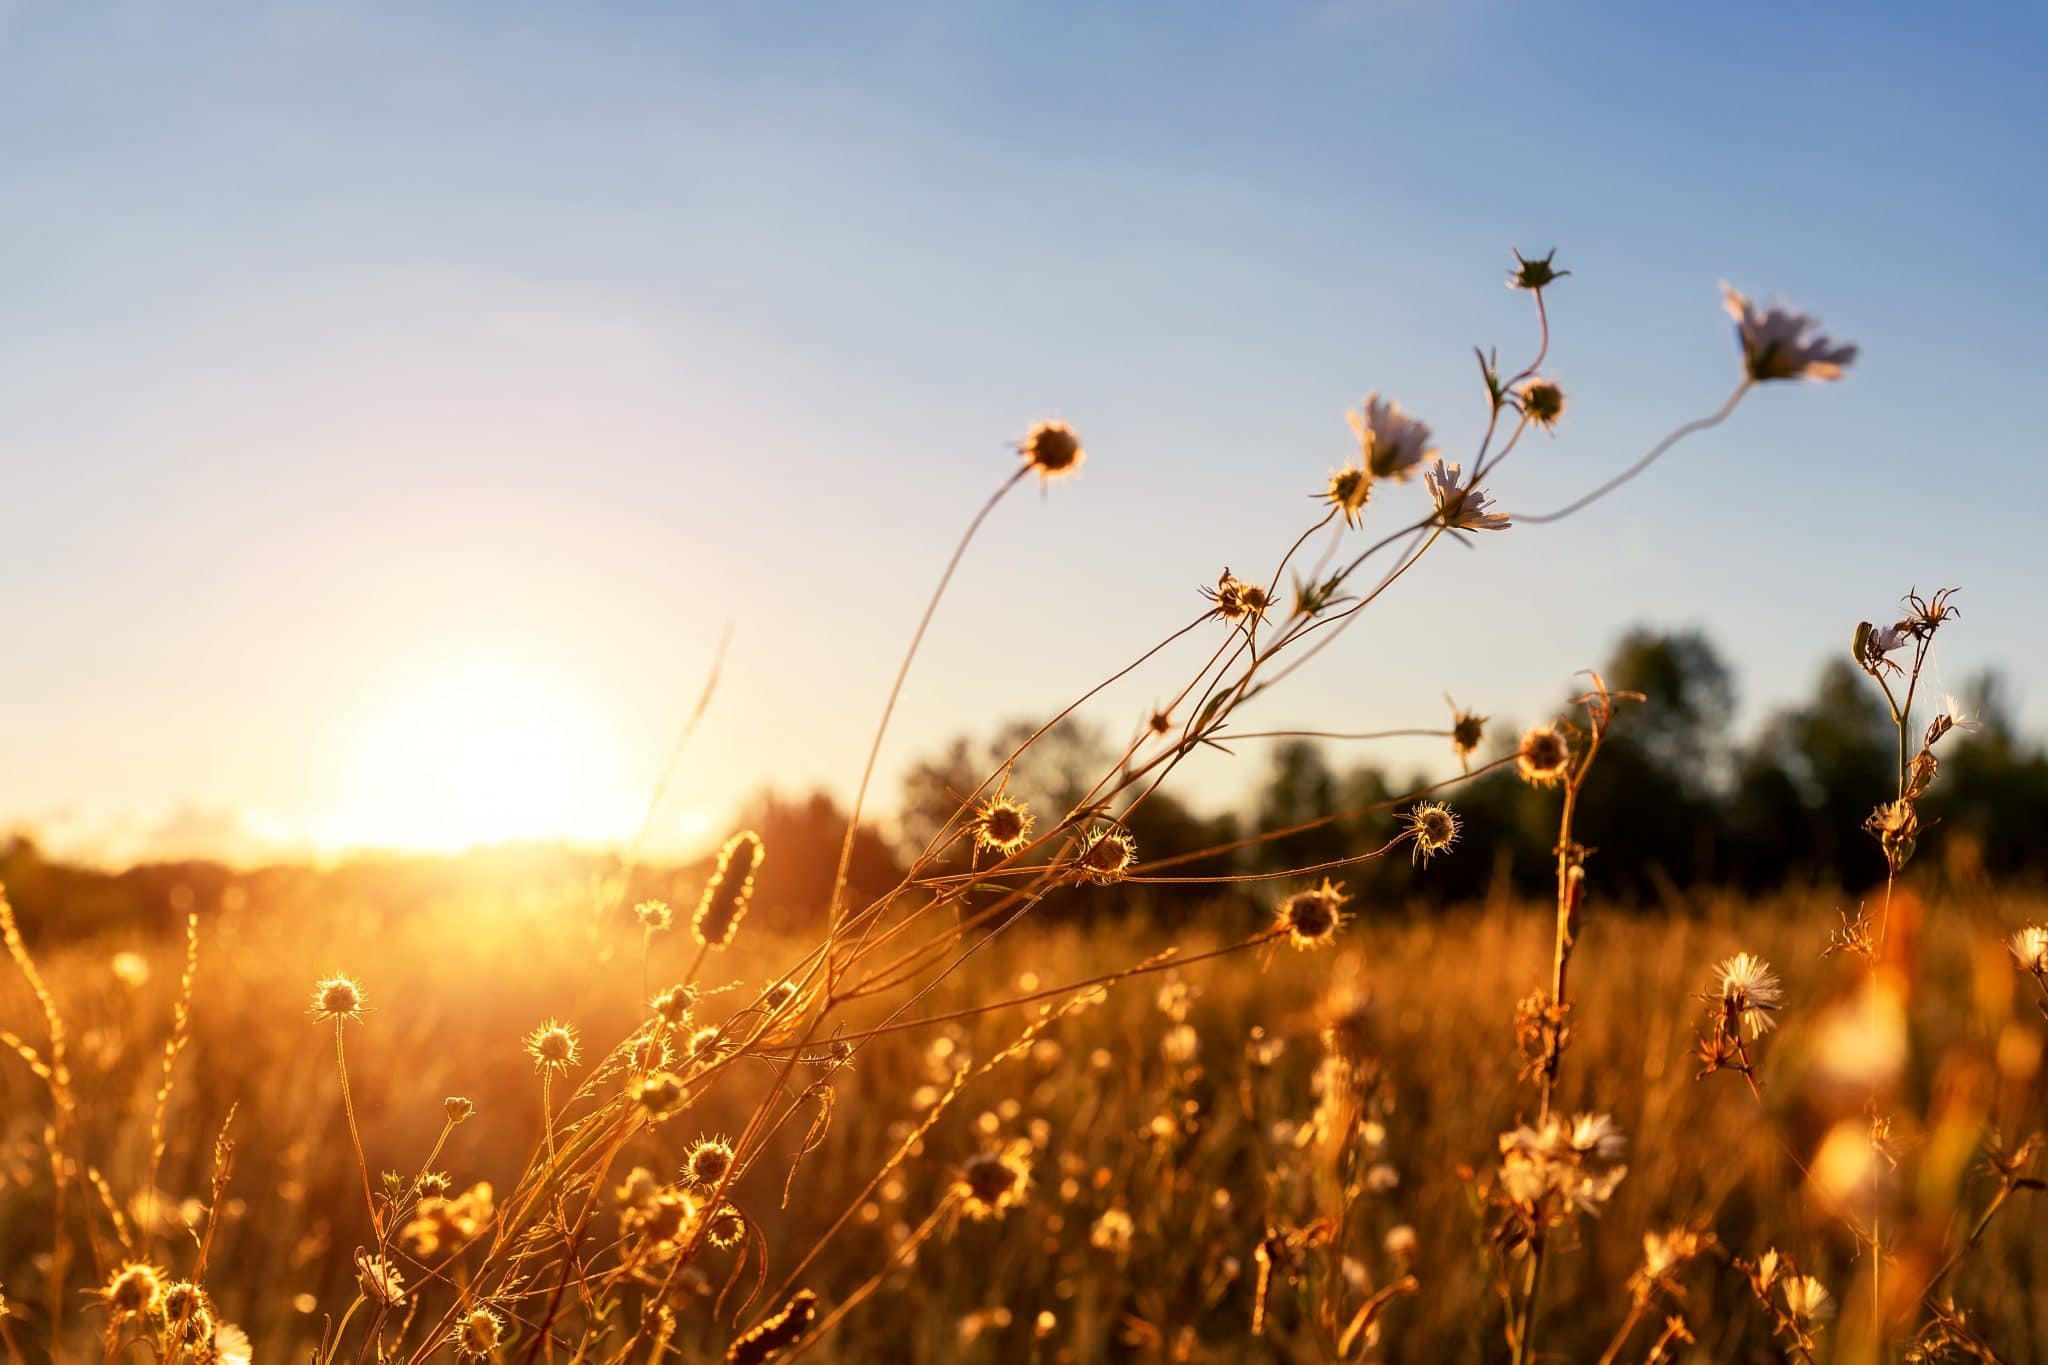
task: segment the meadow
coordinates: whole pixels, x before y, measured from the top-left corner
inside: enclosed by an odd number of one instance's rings
[[[832,865],[801,906],[755,894],[782,846],[745,827],[686,869],[644,867],[635,846],[581,874],[542,862],[487,880],[474,859],[411,879],[359,868],[171,889],[169,924],[104,922],[59,899],[28,922],[1,915],[10,967],[0,979],[0,1343],[14,1361],[867,1361],[2034,1360],[2048,1327],[2037,1200],[2048,955],[2041,900],[1917,855],[1944,834],[1921,810],[1973,717],[1921,684],[1953,594],[1907,594],[1896,622],[1845,624],[1852,665],[1889,718],[1864,825],[1872,889],[1736,897],[1668,888],[1654,914],[1602,890],[1630,857],[1578,825],[1581,794],[1644,697],[1589,673],[1567,712],[1510,735],[1455,705],[1442,731],[1448,776],[1187,848],[1153,842],[1162,790],[1193,751],[1259,737],[1238,715],[1354,625],[1440,546],[1568,519],[1627,485],[1687,437],[1722,423],[1757,385],[1838,379],[1856,356],[1798,313],[1725,292],[1741,364],[1730,396],[1561,509],[1510,516],[1481,488],[1524,439],[1563,420],[1544,296],[1566,272],[1518,253],[1508,282],[1531,300],[1535,359],[1512,373],[1479,353],[1485,433],[1464,463],[1446,461],[1427,425],[1376,393],[1352,413],[1357,455],[1327,477],[1306,528],[1257,579],[1224,571],[1179,624],[956,787],[878,883],[857,856],[896,697],[975,532],[1013,490],[1060,483],[1085,457],[1073,428],[1040,422],[952,550],[882,711]],[[1374,865],[1476,856],[1456,806],[1466,781],[1513,773],[1554,819],[1554,893],[1448,907],[1357,893]],[[1053,800],[1029,780],[1031,753],[1103,691],[1191,637],[1209,652],[1093,777]],[[1182,921],[1117,910],[1164,890],[1198,901]],[[1339,841],[1298,864],[1254,861],[1318,831]],[[1379,500],[1405,482],[1427,491],[1422,515],[1404,522]]]

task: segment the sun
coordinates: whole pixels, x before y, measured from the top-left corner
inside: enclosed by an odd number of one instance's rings
[[[631,834],[639,814],[618,735],[598,705],[563,679],[530,667],[478,660],[419,677],[369,705],[349,735],[332,814],[315,831],[322,847],[449,851],[518,839],[615,840]]]

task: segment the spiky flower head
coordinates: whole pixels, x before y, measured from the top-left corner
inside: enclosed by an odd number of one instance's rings
[[[1348,900],[1340,884],[1325,879],[1319,886],[1292,894],[1280,902],[1275,911],[1275,929],[1284,931],[1293,947],[1303,950],[1319,948],[1332,942],[1345,921],[1344,906]]]
[[[641,1080],[635,1090],[635,1096],[641,1106],[653,1115],[659,1116],[673,1109],[681,1101],[684,1086],[678,1077],[667,1071],[659,1071]]]
[[[1723,282],[1724,307],[1735,322],[1746,374],[1755,382],[1798,379],[1836,380],[1856,357],[1859,349],[1853,344],[1838,345],[1819,333],[1817,321],[1783,303],[1760,309],[1737,290]]]
[[[710,1056],[716,1049],[722,1034],[722,1029],[715,1025],[706,1025],[695,1030],[688,1039],[687,1056],[694,1060]]]
[[[2048,927],[2041,924],[2030,924],[2013,933],[2009,941],[2009,946],[2021,970],[2037,976],[2048,977]]]
[[[652,899],[638,903],[635,907],[635,915],[640,924],[650,932],[668,930],[673,922],[673,910],[667,902],[659,899]]]
[[[1463,767],[1468,769],[1471,756],[1480,746],[1483,740],[1485,726],[1490,718],[1486,716],[1462,710],[1447,697],[1452,713],[1451,739],[1455,753]]]
[[[1717,969],[1717,989],[1724,1010],[1752,1038],[1759,1037],[1775,1025],[1775,1013],[1783,1001],[1783,989],[1779,979],[1764,959],[1742,951],[1723,961]]]
[[[650,1033],[632,1040],[628,1053],[628,1060],[633,1070],[642,1073],[656,1072],[667,1067],[671,1060],[671,1050],[667,1039],[656,1033]]]
[[[1360,523],[1360,514],[1369,500],[1371,489],[1371,474],[1367,468],[1348,464],[1331,474],[1321,499],[1341,513],[1347,525],[1357,527]]]
[[[1487,510],[1491,505],[1489,496],[1473,483],[1460,484],[1460,466],[1456,463],[1445,464],[1440,458],[1425,475],[1425,481],[1437,507],[1436,523],[1451,531],[1475,531],[1507,529],[1511,523],[1509,514]]]
[[[1030,1144],[1019,1140],[998,1151],[975,1154],[964,1163],[953,1185],[953,1191],[966,1215],[976,1221],[998,1217],[1023,1201],[1031,1183]]]
[[[1025,847],[1035,819],[1025,803],[1001,794],[987,799],[976,812],[972,821],[973,837],[977,846],[987,852],[1006,857]]]
[[[751,897],[755,874],[763,859],[764,849],[759,835],[752,831],[741,831],[733,836],[722,848],[714,874],[705,889],[694,919],[694,929],[699,942],[708,947],[723,948],[730,944]]]
[[[117,1268],[100,1294],[115,1319],[150,1314],[158,1309],[164,1286],[161,1272],[152,1265],[132,1261]]]
[[[533,1059],[538,1070],[559,1075],[577,1062],[579,1054],[578,1034],[572,1025],[551,1018],[529,1033],[524,1042],[525,1049]]]
[[[659,1018],[671,1025],[681,1025],[688,1022],[697,999],[695,987],[688,985],[677,985],[656,995],[651,1003],[651,1010]]]
[[[1518,772],[1523,779],[1538,787],[1553,786],[1565,780],[1571,756],[1570,744],[1556,725],[1547,723],[1532,727],[1524,732],[1517,750],[1516,763]]]
[[[1520,410],[1528,420],[1547,431],[1554,431],[1565,409],[1566,403],[1564,392],[1554,379],[1537,378],[1529,381],[1520,389],[1519,402]]]
[[[1135,841],[1129,833],[1118,827],[1097,829],[1089,835],[1078,859],[1079,872],[1083,879],[1099,885],[1106,885],[1121,881],[1136,861]]]
[[[683,1168],[685,1178],[700,1187],[710,1187],[718,1184],[732,1167],[734,1156],[733,1147],[721,1138],[702,1138],[692,1145],[686,1154]]]
[[[1402,482],[1414,476],[1425,462],[1437,456],[1429,426],[1403,413],[1397,403],[1370,392],[1359,410],[1347,412],[1347,417],[1359,442],[1362,464],[1372,477]]]
[[[745,1233],[747,1224],[744,1217],[732,1204],[724,1203],[707,1217],[704,1233],[713,1246],[723,1249],[737,1245]]]
[[[166,1285],[161,1297],[158,1310],[172,1332],[173,1339],[189,1344],[211,1341],[214,1329],[212,1306],[200,1286],[185,1280]]]
[[[1561,278],[1570,275],[1571,271],[1556,269],[1553,264],[1556,248],[1539,258],[1524,258],[1518,250],[1512,251],[1516,266],[1509,273],[1507,284],[1512,289],[1539,291]]]
[[[1412,859],[1426,864],[1429,858],[1450,848],[1460,832],[1460,823],[1454,812],[1444,803],[1426,800],[1412,808],[1405,819],[1405,833],[1412,841]]]
[[[449,1096],[444,1101],[444,1110],[449,1124],[460,1124],[474,1115],[475,1107],[472,1101],[463,1096]]]
[[[313,993],[311,1013],[322,1022],[333,1020],[359,1021],[365,1005],[362,989],[354,980],[343,974],[319,980]]]
[[[452,1331],[449,1340],[459,1357],[474,1359],[487,1357],[498,1348],[503,1338],[503,1321],[491,1308],[479,1305],[466,1311]]]
[[[1060,421],[1041,421],[1033,426],[1017,447],[1027,466],[1037,472],[1042,484],[1063,477],[1078,469],[1085,456],[1085,451],[1077,435],[1071,427]]]
[[[1203,587],[1202,594],[1214,603],[1216,614],[1226,621],[1249,620],[1255,622],[1263,619],[1273,601],[1264,587],[1237,579],[1226,566],[1214,588]]]

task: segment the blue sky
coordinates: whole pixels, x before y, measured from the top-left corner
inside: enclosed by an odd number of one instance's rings
[[[8,662],[0,677],[0,821],[29,820],[80,845],[130,850],[235,837],[403,840],[375,811],[483,805],[498,824],[445,821],[445,838],[556,831],[597,838],[631,825],[727,617],[736,625],[727,683],[687,764],[667,826],[684,839],[759,781],[851,787],[896,659],[954,535],[1012,460],[1005,444],[1042,414],[1071,419],[1091,448],[1081,477],[999,511],[942,610],[883,761],[886,774],[946,736],[1063,701],[1186,619],[1220,568],[1270,563],[1311,512],[1306,497],[1351,450],[1343,410],[1377,388],[1431,422],[1448,456],[1470,448],[1483,418],[1469,347],[1494,344],[1518,368],[1535,340],[1526,299],[1501,287],[1510,247],[1561,250],[1550,366],[1573,400],[1559,436],[1525,443],[1492,489],[1511,510],[1561,504],[1725,396],[1738,371],[1716,283],[1795,300],[1864,352],[1841,385],[1779,385],[1580,518],[1436,556],[1261,712],[1274,724],[1353,728],[1434,722],[1445,690],[1494,714],[1534,717],[1631,622],[1705,626],[1738,666],[1748,717],[1804,692],[1820,659],[1910,586],[1964,585],[1942,677],[2006,668],[2032,725],[2048,726],[2041,619],[2035,352],[2048,301],[2039,146],[2048,125],[2048,17],[2016,6],[915,6],[0,4],[0,442],[10,514],[0,552]],[[1093,713],[1116,734],[1172,687],[1172,662]],[[1218,763],[1189,772],[1198,799],[1228,800],[1253,773]]]

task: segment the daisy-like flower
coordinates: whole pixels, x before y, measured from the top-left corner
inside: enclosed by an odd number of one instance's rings
[[[1403,413],[1398,404],[1369,393],[1359,410],[1347,412],[1347,417],[1359,442],[1363,467],[1373,477],[1402,482],[1414,476],[1423,464],[1437,455],[1429,426]]]
[[[333,1020],[358,1021],[365,1006],[363,993],[359,985],[349,977],[339,975],[318,981],[313,994],[311,1012],[322,1022]]]
[[[1412,859],[1426,864],[1430,857],[1447,850],[1453,845],[1460,831],[1458,817],[1442,802],[1428,801],[1418,804],[1410,810],[1405,820],[1405,829],[1412,841]]]
[[[1025,846],[1035,819],[1025,804],[1001,794],[988,799],[977,811],[972,822],[974,842],[982,849],[1000,856],[1013,854]]]
[[[2030,924],[2015,932],[2009,940],[2009,946],[2021,970],[2040,976],[2048,976],[2048,925]]]
[[[524,1041],[525,1049],[533,1059],[538,1070],[560,1074],[576,1063],[579,1053],[578,1036],[573,1026],[556,1020],[550,1019],[533,1030]]]
[[[1079,467],[1085,457],[1085,451],[1076,433],[1065,423],[1057,421],[1041,421],[1033,426],[1016,447],[1028,467],[1036,471],[1044,484],[1072,473]]]
[[[1817,331],[1817,321],[1785,305],[1759,308],[1733,287],[1723,283],[1724,307],[1735,322],[1746,372],[1755,382],[1794,379],[1837,380],[1859,352],[1855,345],[1838,345]]]
[[[1728,1015],[1739,1020],[1741,1028],[1752,1038],[1758,1038],[1775,1026],[1774,1015],[1784,1000],[1781,982],[1765,960],[1744,951],[1725,960],[1717,969],[1718,994]]]
[[[1325,879],[1318,887],[1298,892],[1281,901],[1275,911],[1275,929],[1284,930],[1295,948],[1305,950],[1319,948],[1331,942],[1346,920],[1342,909],[1348,899],[1340,884]]]
[[[1538,787],[1553,786],[1565,779],[1571,756],[1570,745],[1556,725],[1545,724],[1533,727],[1524,732],[1516,756],[1517,770],[1523,779]]]
[[[1460,466],[1456,463],[1446,464],[1440,458],[1425,475],[1425,481],[1438,508],[1437,522],[1451,531],[1505,530],[1511,523],[1507,513],[1487,511],[1491,501],[1485,492],[1472,484],[1460,485]]]
[[[1359,515],[1369,500],[1371,488],[1371,474],[1366,468],[1348,464],[1332,473],[1321,499],[1342,513],[1346,524],[1356,528],[1359,524]]]
[[[1802,1323],[1813,1323],[1826,1321],[1834,1316],[1835,1307],[1831,1294],[1817,1278],[1809,1275],[1789,1275],[1782,1281],[1782,1290],[1788,1311],[1794,1319]]]

